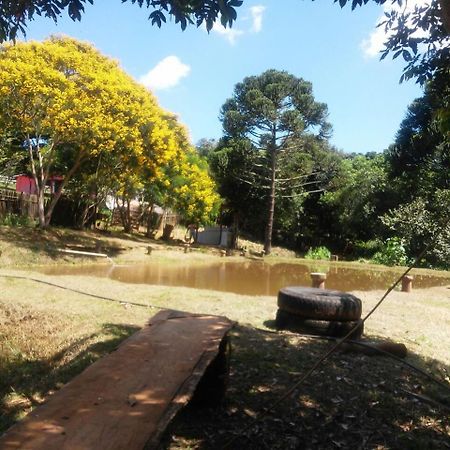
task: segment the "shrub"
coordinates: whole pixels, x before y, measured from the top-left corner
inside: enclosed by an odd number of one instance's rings
[[[309,249],[307,253],[305,255],[305,259],[325,260],[329,260],[331,257],[331,252],[326,247],[322,246],[321,247],[317,247]]]
[[[359,259],[371,259],[375,253],[382,251],[384,244],[382,240],[376,239],[365,241],[356,241],[353,245],[352,252],[352,256]]]
[[[10,226],[14,227],[21,226],[30,227],[35,225],[35,221],[29,217],[11,213],[8,213],[3,216],[0,217],[0,225]]]
[[[400,265],[408,265],[408,259],[403,239],[397,238],[399,237],[395,237],[386,240],[381,250],[376,253],[375,254],[372,259],[372,263],[381,264],[389,266]]]
[[[419,254],[427,244],[431,244],[423,259],[418,263],[422,266],[448,269],[450,266],[450,223],[447,221],[450,216],[450,189],[438,189],[431,198],[426,200],[419,197],[410,202],[390,211],[381,217],[381,221],[397,236],[401,238],[407,253],[411,258]]]

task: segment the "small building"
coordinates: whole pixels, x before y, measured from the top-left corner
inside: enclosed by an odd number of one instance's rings
[[[28,194],[37,194],[37,190],[35,181],[33,177],[25,174],[21,174],[16,176],[16,192],[20,192]],[[54,194],[58,188],[64,177],[60,176],[53,175],[48,178],[46,185],[48,187],[51,194]]]
[[[228,247],[229,241],[229,230],[225,227],[220,227],[207,227],[203,230],[198,232],[196,236],[196,241],[198,244],[209,245],[216,245],[224,247]]]

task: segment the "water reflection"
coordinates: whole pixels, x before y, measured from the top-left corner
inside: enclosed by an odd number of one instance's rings
[[[86,275],[100,277],[106,277],[123,282],[141,284],[152,284],[172,286],[181,286],[230,292],[249,295],[275,295],[282,286],[296,285],[311,286],[310,273],[314,271],[322,271],[327,273],[326,288],[346,291],[386,289],[397,279],[401,272],[393,270],[373,270],[363,266],[359,269],[342,267],[335,265],[310,265],[282,263],[272,265],[259,261],[251,261],[241,262],[223,262],[206,265],[168,264],[148,263],[144,265],[114,266],[52,267],[40,271],[49,275]],[[417,288],[425,288],[435,286],[444,286],[450,284],[450,278],[415,274],[413,286]]]

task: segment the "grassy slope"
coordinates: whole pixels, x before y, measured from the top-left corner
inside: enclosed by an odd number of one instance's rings
[[[273,402],[327,347],[329,343],[281,333],[273,334],[261,331],[275,315],[277,301],[271,297],[254,297],[182,288],[123,284],[115,281],[85,277],[49,277],[27,271],[25,275],[119,300],[192,311],[226,315],[240,323],[233,332],[232,369],[227,403],[220,409],[206,412],[188,409],[175,421],[162,444],[162,448],[217,448],[232,436],[239,435],[235,448],[377,448],[443,448],[449,437],[448,411],[415,400],[402,390],[413,391],[444,399],[447,394],[393,361],[356,354],[337,354],[289,399],[285,401],[260,424],[246,434],[239,433],[247,423],[251,423],[253,414],[268,402]],[[0,277],[0,432],[93,361],[116,345],[143,324],[157,309],[104,301],[53,286],[17,279]],[[436,288],[411,294],[394,293],[367,324],[366,333],[373,338],[392,339],[406,344],[410,351],[409,360],[431,371],[441,379],[448,379],[450,367],[450,289]],[[45,233],[4,229],[0,231],[1,274],[24,275],[13,267],[23,265],[23,261],[54,263],[74,263],[75,259],[56,253],[56,248],[68,243],[115,253],[115,261],[145,260],[146,239],[133,240],[60,230]],[[163,262],[185,257],[199,263],[215,259],[217,255],[198,252],[186,255],[179,250],[153,243],[156,250],[152,256]],[[365,311],[380,298],[381,292],[357,293],[363,300]]]

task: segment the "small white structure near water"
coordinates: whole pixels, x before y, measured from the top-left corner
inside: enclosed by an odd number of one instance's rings
[[[228,247],[228,241],[230,233],[226,227],[207,227],[203,230],[198,232],[196,242],[200,244],[209,245],[216,245],[224,247]]]

